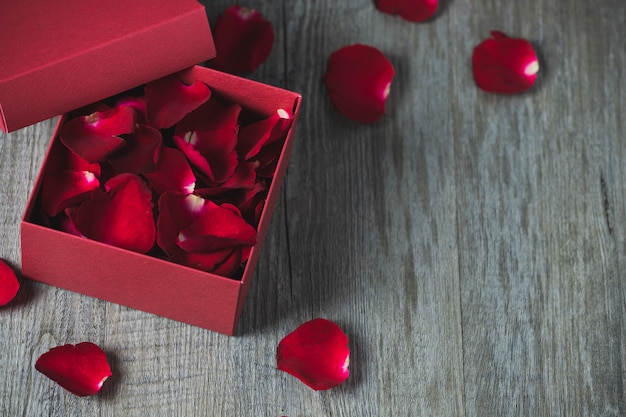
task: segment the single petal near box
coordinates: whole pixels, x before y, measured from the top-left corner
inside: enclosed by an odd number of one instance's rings
[[[16,275],[12,268],[7,264],[4,260],[0,259],[0,306],[4,306],[14,299],[19,289],[20,285]]]
[[[83,342],[75,345],[68,344],[56,347],[41,355],[36,362],[35,369],[54,381],[65,389],[78,396],[89,396],[98,393],[107,379],[113,375],[105,354],[100,347],[90,342]]]

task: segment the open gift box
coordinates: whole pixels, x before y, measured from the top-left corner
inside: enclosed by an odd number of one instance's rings
[[[27,1],[14,3],[0,19],[0,56],[12,56],[11,64],[0,70],[0,128],[10,131],[62,113],[41,170],[35,183],[21,223],[22,272],[25,277],[48,284],[229,335],[234,335],[254,273],[262,245],[288,164],[301,97],[295,93],[198,66],[189,66],[213,57],[215,53],[204,7],[194,0],[138,0],[134,2],[115,0],[102,5],[78,0],[68,0],[61,6]],[[59,145],[59,133],[72,116],[68,112],[132,89],[173,73],[187,86],[198,80],[207,85],[213,94],[228,102],[240,105],[248,113],[264,119],[276,113],[277,109],[287,109],[293,121],[285,134],[274,173],[268,185],[264,206],[258,217],[256,242],[235,278],[218,275],[147,254],[138,253],[51,228],[42,217],[41,195],[52,148]]]

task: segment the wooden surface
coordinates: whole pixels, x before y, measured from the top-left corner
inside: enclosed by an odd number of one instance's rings
[[[251,78],[303,93],[303,111],[287,176],[236,337],[231,338],[127,308],[24,280],[16,301],[0,310],[0,416],[497,416],[625,416],[626,407],[626,3],[622,0],[587,1],[575,0],[548,1],[442,0],[435,20],[415,25],[377,12],[371,0],[334,1],[308,0],[266,2],[251,0],[245,5],[258,8],[274,24],[276,39],[271,57]],[[389,57],[397,69],[384,119],[372,126],[350,122],[332,109],[321,81],[328,56],[339,47],[358,42],[376,46]],[[344,385],[325,392],[314,392],[294,378],[276,370],[274,355],[278,341],[302,322],[320,316],[336,321],[349,334],[351,349],[351,376]],[[0,256],[20,268],[19,221],[55,123],[52,119],[0,138]],[[494,29],[532,40],[541,57],[540,78],[532,92],[512,97],[482,93],[473,84],[470,60],[472,49]],[[77,399],[34,370],[36,357],[53,346],[87,340],[100,344],[109,355],[115,374],[97,397]],[[231,1],[211,1],[207,9],[212,22]]]

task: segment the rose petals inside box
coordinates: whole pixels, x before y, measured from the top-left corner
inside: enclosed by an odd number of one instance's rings
[[[227,334],[234,334],[287,165],[299,109],[300,96],[294,93],[200,67],[193,68],[63,116],[60,120],[22,221],[22,254],[23,272],[28,278]],[[206,92],[186,91],[198,83],[209,88],[211,98],[188,104]],[[185,90],[191,97],[182,99],[172,88]],[[85,145],[81,138],[88,137],[94,145]],[[133,114],[130,124],[125,113]]]

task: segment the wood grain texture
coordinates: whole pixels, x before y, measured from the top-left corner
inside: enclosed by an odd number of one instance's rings
[[[120,306],[25,280],[16,300],[0,310],[0,416],[358,416],[626,416],[626,138],[626,5],[622,0],[504,2],[493,0],[442,0],[435,20],[417,25],[377,12],[371,0],[270,2],[251,0],[245,5],[258,9],[273,23],[277,38],[270,58],[251,78],[303,93],[303,109],[290,165],[241,321],[238,336],[231,338]],[[385,117],[373,126],[349,122],[332,108],[321,81],[329,54],[352,42],[378,46],[397,68]],[[276,370],[274,355],[279,340],[304,321],[321,316],[336,321],[350,336],[352,374],[345,384],[325,392],[314,392],[297,380]],[[19,221],[56,121],[50,120],[0,137],[0,256],[19,269]],[[471,49],[494,29],[532,40],[541,57],[539,84],[530,93],[510,97],[482,93],[473,84],[470,65]],[[99,344],[109,355],[115,375],[97,397],[82,399],[65,392],[33,369],[37,356],[55,345],[86,340]],[[232,1],[206,1],[211,22]]]

